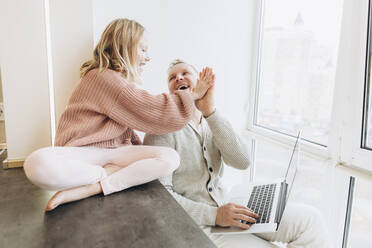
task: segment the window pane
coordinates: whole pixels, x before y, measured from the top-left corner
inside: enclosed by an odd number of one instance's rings
[[[363,148],[372,149],[372,98],[371,75],[371,49],[372,41],[371,32],[372,26],[371,28],[372,18],[371,13],[370,11],[369,18],[369,26],[367,55],[366,78],[365,83],[366,87],[365,88],[364,111],[364,120],[363,131],[364,137],[362,146]]]
[[[259,69],[258,98],[255,124],[287,134],[296,135],[298,129],[302,129],[303,138],[326,146],[328,142],[328,137],[333,97],[334,81],[337,58],[337,50],[340,31],[343,0],[315,0],[311,1],[303,0],[265,0],[262,32],[261,55]]]
[[[372,205],[372,196],[370,192],[371,191],[372,183],[371,178],[365,178],[359,177],[356,181],[355,192],[354,194],[352,216],[350,226],[350,234],[349,238],[350,242],[350,247],[355,248],[365,248],[369,247],[372,243],[372,238],[371,234],[372,226],[372,214],[370,210]]]
[[[321,160],[313,159],[301,153],[299,164],[294,160],[292,166],[297,163],[298,167],[297,172],[290,197],[290,201],[300,203],[311,205],[320,209],[325,213],[328,211],[328,206],[324,202],[327,192],[326,188],[329,187],[329,167],[326,160]],[[276,179],[285,177],[286,172],[290,159],[293,147],[286,148],[273,143],[262,140],[256,140],[255,172],[254,181],[260,183],[267,183]]]
[[[365,128],[366,136],[366,141],[364,147],[365,148],[372,149],[372,110],[372,99],[371,94],[372,96],[372,90],[371,83],[369,83],[369,90],[368,88],[369,93],[368,97],[367,102],[368,107],[366,108],[367,112],[365,112],[365,117],[367,121],[366,130]]]

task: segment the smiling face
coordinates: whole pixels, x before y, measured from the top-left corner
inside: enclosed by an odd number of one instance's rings
[[[138,45],[138,51],[137,64],[140,74],[143,70],[143,68],[146,64],[146,63],[150,61],[150,57],[148,55],[148,46],[147,37],[146,33],[144,33],[141,38]]]
[[[189,90],[194,88],[196,84],[197,81],[197,77],[195,69],[191,66],[185,63],[180,63],[175,65],[168,70],[168,86],[170,93],[174,93],[177,90]]]

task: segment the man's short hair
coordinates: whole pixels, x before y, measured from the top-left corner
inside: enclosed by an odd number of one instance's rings
[[[195,66],[192,65],[184,61],[179,59],[176,59],[170,63],[168,68],[168,72],[175,66],[179,64],[185,64],[190,66],[194,71],[197,76],[199,72],[198,71]]]

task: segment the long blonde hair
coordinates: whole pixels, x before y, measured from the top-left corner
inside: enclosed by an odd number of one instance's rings
[[[93,53],[93,59],[86,62],[80,67],[80,76],[82,77],[87,74],[90,70],[98,68],[99,73],[107,69],[111,69],[122,73],[124,77],[130,81],[140,82],[139,75],[139,69],[137,65],[138,53],[138,48],[139,42],[144,32],[144,27],[136,21],[122,18],[114,20],[107,25]]]

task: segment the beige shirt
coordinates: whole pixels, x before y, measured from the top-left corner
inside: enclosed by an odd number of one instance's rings
[[[216,112],[206,119],[202,118],[199,128],[191,121],[182,130],[167,134],[159,135],[146,134],[143,145],[165,146],[173,148],[179,153],[181,160],[179,168],[171,175],[160,179],[161,182],[179,203],[199,225],[205,225],[214,226],[218,207],[225,204],[225,189],[221,184],[224,168],[224,163],[237,169],[247,169],[250,163],[246,146],[233,130],[229,122]]]

